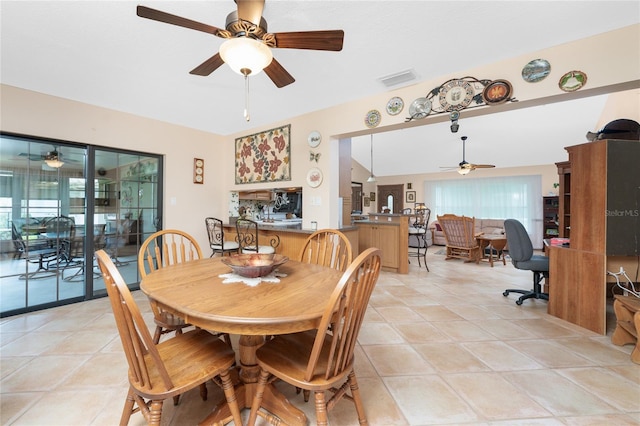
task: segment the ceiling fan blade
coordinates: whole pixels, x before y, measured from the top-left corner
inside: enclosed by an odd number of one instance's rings
[[[217,52],[215,55],[205,61],[194,69],[190,71],[190,74],[202,76],[208,76],[219,67],[225,63]]]
[[[470,165],[472,169],[483,168],[495,168],[495,165],[481,164],[470,164]]]
[[[292,32],[277,33],[273,34],[276,40],[275,47],[280,48],[305,49],[314,50],[341,51],[343,46],[344,30],[327,30],[325,31],[314,31]]]
[[[220,34],[227,31],[216,27],[164,12],[154,9],[139,5],[137,7],[137,15],[144,18],[170,24],[203,32],[217,36],[224,37]]]
[[[41,161],[44,159],[44,155],[43,154],[37,155],[39,154],[20,153],[16,156],[26,158],[32,161]]]
[[[295,80],[284,68],[275,58],[273,58],[271,64],[264,69],[264,71],[277,87],[280,88],[284,87],[294,82]]]
[[[237,8],[238,18],[245,21],[248,21],[256,25],[260,25],[263,10],[265,1],[263,0],[236,0]]]

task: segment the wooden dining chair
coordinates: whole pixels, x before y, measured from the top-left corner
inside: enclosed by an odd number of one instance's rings
[[[438,222],[442,228],[446,242],[446,260],[457,258],[463,259],[467,262],[472,262],[479,263],[481,256],[481,252],[479,244],[475,237],[475,218],[450,214],[441,215],[437,216]]]
[[[334,229],[323,229],[316,231],[307,238],[303,247],[298,256],[298,261],[311,264],[316,264],[329,267],[344,272],[353,260],[351,243],[343,233]],[[304,396],[305,403],[309,400],[309,391],[305,389]],[[297,393],[300,393],[301,389],[297,387]]]
[[[224,253],[237,253],[239,250],[239,245],[237,241],[229,241],[225,239],[224,232],[223,222],[219,219],[211,217],[207,217],[205,220],[210,246],[212,250],[212,253],[210,257],[213,257],[217,252],[224,256]]]
[[[338,283],[327,304],[317,330],[274,336],[256,351],[256,360],[261,369],[247,425],[254,425],[258,415],[267,419],[271,416],[261,411],[262,396],[266,386],[272,377],[278,378],[294,386],[314,392],[317,425],[327,425],[328,411],[343,397],[354,402],[360,425],[366,424],[366,416],[354,369],[354,350],[357,343],[357,339],[370,296],[379,276],[381,264],[381,249],[369,248],[359,255],[347,269]],[[329,391],[333,394],[329,400],[325,400],[325,391]]]
[[[174,264],[182,263],[202,258],[202,252],[196,240],[190,235],[180,230],[169,229],[159,231],[149,236],[143,243],[138,254],[138,267],[141,279],[156,270]],[[153,341],[157,344],[163,334],[172,333],[181,334],[183,328],[191,326],[181,318],[161,309],[154,300],[149,299],[154,316],[154,321],[156,325]]]
[[[352,249],[351,244],[347,237],[340,231],[333,229],[324,229],[316,231],[307,238],[297,260],[304,263],[317,264],[325,266],[344,272],[352,261]]]
[[[193,237],[184,231],[169,229],[159,231],[149,236],[141,246],[138,256],[138,266],[141,279],[156,270],[170,265],[182,263],[203,258],[199,244]],[[191,326],[184,319],[162,309],[150,298],[151,307],[154,314],[154,320],[156,327],[153,342],[158,343],[162,334],[170,333],[174,331],[178,334],[182,333],[182,329]],[[227,344],[232,345],[228,333],[211,332],[222,337]]]
[[[124,280],[108,254],[102,249],[95,254],[102,273],[129,368],[129,389],[119,425],[128,425],[131,414],[140,411],[149,425],[160,425],[163,402],[166,398],[175,397],[200,385],[201,397],[206,401],[207,393],[205,383],[209,380],[219,378],[235,425],[241,425],[242,421],[230,371],[235,362],[235,353],[230,347],[218,338],[205,330],[197,329],[192,330],[157,344],[152,339],[143,317]]]

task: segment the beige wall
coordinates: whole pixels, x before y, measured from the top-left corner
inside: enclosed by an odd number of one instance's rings
[[[163,214],[165,228],[178,228],[195,235],[202,248],[209,248],[203,219],[207,215],[227,217],[226,198],[221,200],[228,184],[219,179],[227,173],[221,171],[219,147],[226,142],[222,137],[208,133],[110,110],[2,85],[1,90],[2,103],[1,120],[2,130],[9,132],[140,151],[164,155],[164,196],[165,204]],[[205,185],[197,185],[192,183],[194,157],[205,159]],[[173,198],[176,204],[170,203]]]
[[[165,208],[163,212],[165,227],[178,227],[195,235],[203,248],[208,246],[202,219],[209,215],[227,218],[228,193],[233,190],[262,188],[273,186],[268,184],[234,185],[234,138],[286,124],[292,124],[292,180],[289,185],[304,187],[304,226],[308,227],[311,220],[317,221],[320,228],[338,225],[338,139],[369,133],[362,120],[367,111],[373,108],[383,110],[390,96],[412,99],[449,79],[465,75],[509,79],[520,102],[492,108],[475,108],[466,115],[482,114],[511,108],[640,87],[640,24],[623,29],[451,75],[442,76],[425,82],[290,119],[262,128],[251,129],[235,135],[221,136],[7,86],[1,85],[0,124],[2,131],[164,154],[165,158]],[[534,85],[523,84],[520,74],[521,66],[536,57],[544,57],[560,69],[579,69],[589,73],[589,85],[574,94],[559,92],[555,82],[545,80]],[[311,189],[305,183],[310,164],[307,135],[316,129],[323,135],[323,141],[316,151],[321,153],[320,167],[324,175],[324,182],[319,188]],[[205,158],[205,185],[192,184],[192,162],[194,157]],[[377,132],[390,130],[404,126],[404,116],[386,117]],[[416,185],[417,194],[421,194],[421,183],[426,177],[393,177],[405,183],[411,181]],[[448,119],[442,114],[412,124],[426,125]],[[550,172],[544,172],[543,194],[552,180]],[[507,169],[493,171],[476,171],[478,177],[483,173],[510,173]],[[550,164],[560,159],[549,159]]]

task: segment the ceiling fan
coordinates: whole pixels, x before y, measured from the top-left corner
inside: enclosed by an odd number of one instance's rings
[[[245,76],[258,73],[263,69],[267,75],[278,88],[284,87],[296,81],[272,55],[271,48],[281,48],[338,51],[342,50],[344,34],[343,30],[312,31],[271,33],[267,32],[267,22],[262,16],[265,0],[235,0],[238,9],[227,15],[225,29],[220,28],[139,5],[137,7],[137,15],[144,18],[208,33],[227,40],[221,46],[220,51],[189,72],[194,75],[207,76],[220,67],[223,63],[227,63],[235,71]],[[257,64],[249,66],[245,65],[236,65],[234,61],[234,55],[243,49],[253,49],[254,57],[260,59]]]
[[[476,164],[468,163],[465,158],[465,147],[467,136],[462,136],[461,139],[463,143],[463,158],[461,162],[460,162],[458,166],[450,167],[440,167],[449,170],[457,170],[460,175],[465,175],[474,170],[480,168],[494,168],[496,165],[480,164]]]
[[[50,167],[55,168],[59,168],[63,166],[67,162],[74,162],[76,161],[63,159],[62,153],[54,146],[51,151],[40,153],[42,154],[19,153],[17,157],[23,158],[27,158],[31,161],[42,161]]]

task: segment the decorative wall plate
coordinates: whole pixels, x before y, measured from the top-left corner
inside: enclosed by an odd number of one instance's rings
[[[316,188],[321,185],[323,178],[323,176],[321,170],[317,168],[313,168],[308,171],[306,179],[308,185],[312,188]]]
[[[392,97],[388,102],[386,106],[386,110],[388,114],[393,116],[398,114],[403,110],[404,106],[404,101],[399,97]]]
[[[381,115],[379,111],[377,110],[370,110],[367,114],[365,118],[365,123],[367,127],[372,128],[377,127],[380,123],[381,119]]]
[[[456,110],[459,111],[467,107],[472,101],[475,94],[475,91],[473,87],[469,82],[459,79],[452,80],[442,86],[439,95],[439,101],[443,109],[448,112]]]
[[[432,106],[432,102],[428,99],[424,97],[421,97],[414,100],[410,106],[409,111],[410,115],[412,119],[420,119],[424,118],[431,112]]]
[[[574,70],[566,73],[561,77],[559,81],[559,85],[560,89],[566,92],[570,92],[577,91],[585,85],[587,81],[587,76],[584,72]]]
[[[506,80],[494,80],[487,85],[483,91],[482,96],[484,102],[488,105],[494,105],[501,104],[505,102],[510,99],[512,92],[512,85]]]
[[[548,76],[551,68],[550,64],[547,60],[543,59],[534,59],[525,65],[522,70],[522,77],[524,81],[531,83],[538,82],[542,80]]]
[[[321,142],[322,136],[321,138],[321,134],[317,131],[312,131],[308,136],[308,144],[311,148],[315,148],[318,147]]]

